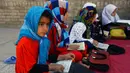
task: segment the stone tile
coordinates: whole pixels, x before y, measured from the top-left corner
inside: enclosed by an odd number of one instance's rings
[[[15,64],[5,64],[2,62],[0,62],[0,73],[15,73]]]

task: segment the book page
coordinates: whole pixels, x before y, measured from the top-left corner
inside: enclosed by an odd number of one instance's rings
[[[130,20],[119,20],[116,22],[123,23],[128,23],[130,26]]]
[[[62,72],[67,73],[69,72],[72,61],[73,60],[64,60],[62,61],[58,61],[57,64],[60,64],[64,66],[64,71]]]
[[[75,43],[69,44],[69,46],[72,45],[78,45],[80,47],[75,50],[85,50],[85,43],[83,42],[79,43]],[[74,50],[76,49],[70,48],[67,49],[70,50]]]
[[[103,49],[107,51],[107,50],[109,46],[108,44],[100,43],[98,43],[98,45],[96,47]]]

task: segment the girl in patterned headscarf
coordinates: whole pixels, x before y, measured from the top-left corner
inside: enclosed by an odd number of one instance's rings
[[[95,21],[96,13],[97,13],[96,9],[92,6],[87,6],[89,7],[84,8],[81,10],[80,11],[78,18],[79,22],[81,22],[85,24],[85,28],[84,32],[78,34],[82,34],[83,35],[83,39],[84,38],[91,42],[92,43],[93,43],[93,39],[91,37],[91,28],[90,30],[91,24]],[[70,29],[70,36],[69,40],[70,38],[70,43],[72,43],[79,37],[75,38],[73,38],[77,36],[75,36],[75,32],[73,31],[78,31],[73,27],[77,26],[76,24],[78,23],[75,24],[72,26],[72,29]],[[82,39],[81,41],[83,41]],[[79,27],[77,27],[77,28],[78,28]]]
[[[48,35],[49,40],[51,41],[51,45],[49,54],[53,54],[61,56],[60,55],[63,54],[62,56],[65,56],[61,58],[60,57],[58,58],[59,60],[66,59],[71,59],[75,57],[75,61],[81,61],[82,57],[82,54],[80,52],[76,51],[67,51],[67,47],[68,49],[67,45],[69,42],[68,32],[64,29],[68,27],[68,25],[64,22],[67,20],[68,14],[68,1],[58,0],[51,0],[49,1],[47,6],[44,6],[51,9],[54,17],[54,21],[52,27],[49,32]]]
[[[79,21],[84,23],[86,26],[87,30],[86,30],[84,35],[83,36],[88,39],[90,39],[91,35],[91,27],[96,18],[96,14],[97,14],[96,8],[95,8],[92,6],[87,6],[87,7],[82,9],[79,14]]]

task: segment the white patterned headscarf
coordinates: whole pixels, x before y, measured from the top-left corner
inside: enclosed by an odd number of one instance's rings
[[[115,14],[117,15],[113,16],[111,15],[116,8],[117,10],[117,7],[116,6],[112,4],[108,4],[108,5],[104,7],[102,14],[102,24],[104,25],[109,24],[109,23],[118,21],[120,19],[117,13]]]
[[[70,42],[70,44],[74,42],[75,40],[78,41],[84,41],[84,38],[82,36],[86,29],[86,28],[85,24],[81,22],[77,22],[76,25],[75,23],[71,30],[69,38]]]

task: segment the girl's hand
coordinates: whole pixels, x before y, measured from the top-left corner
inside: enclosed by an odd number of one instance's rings
[[[50,71],[59,72],[63,72],[64,68],[62,65],[58,64],[51,63],[50,65],[49,63],[49,69]]]
[[[97,46],[98,45],[98,41],[94,40],[93,41],[94,46]]]
[[[73,53],[66,53],[68,54],[60,55],[59,55],[57,60],[70,60],[76,57],[75,56]]]

